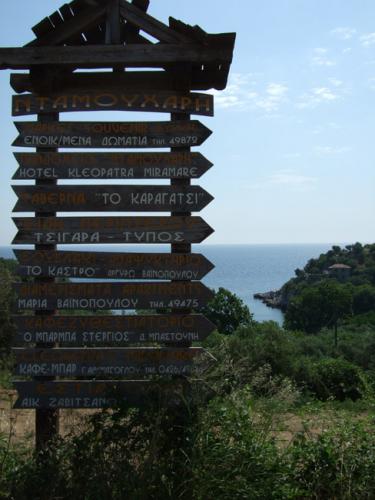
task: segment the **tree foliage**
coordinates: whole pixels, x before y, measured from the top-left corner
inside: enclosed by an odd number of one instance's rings
[[[239,327],[249,325],[253,323],[253,315],[251,314],[249,309],[240,298],[230,291],[220,287],[212,300],[201,312],[216,325],[219,332],[228,335],[233,334]]]
[[[324,327],[331,327],[337,324],[339,320],[350,315],[352,311],[352,294],[350,288],[334,281],[326,281],[310,287],[306,287],[299,295],[293,298],[288,307],[285,317],[285,327],[292,330],[300,330],[309,333],[316,333]]]

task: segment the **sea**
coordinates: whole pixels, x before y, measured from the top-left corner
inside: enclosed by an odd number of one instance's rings
[[[220,287],[226,288],[240,297],[249,308],[256,321],[274,321],[282,325],[283,315],[281,311],[267,307],[259,300],[253,298],[254,293],[265,292],[278,289],[287,281],[294,276],[294,269],[303,268],[309,259],[317,257],[331,248],[333,244],[302,244],[216,245],[207,245],[202,244],[193,246],[193,252],[204,254],[216,267],[202,280],[208,287],[216,289]],[[168,247],[150,245],[143,245],[128,247],[121,245],[110,245],[104,246],[98,245],[93,248],[82,246],[69,246],[69,250],[153,252],[168,252]],[[15,258],[10,247],[0,246],[0,257],[7,258]]]

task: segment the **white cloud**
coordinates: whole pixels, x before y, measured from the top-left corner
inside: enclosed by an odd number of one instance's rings
[[[327,103],[332,102],[337,100],[341,97],[339,93],[333,89],[326,86],[323,87],[316,87],[310,90],[309,92],[302,95],[296,105],[300,109],[312,109],[323,103]]]
[[[332,77],[328,79],[331,84],[336,87],[341,87],[343,85],[343,81],[340,80],[334,77]]]
[[[292,169],[280,169],[270,174],[262,180],[247,187],[253,189],[261,189],[278,188],[278,187],[284,191],[289,188],[294,191],[306,191],[314,188],[318,179],[314,177],[303,175]]]
[[[342,147],[324,146],[317,146],[315,149],[316,154],[320,156],[327,156],[338,155],[346,153],[352,151],[352,148],[347,146]]]
[[[330,34],[335,37],[341,40],[348,40],[352,38],[357,32],[357,30],[352,28],[346,27],[339,27],[332,30],[331,30]]]
[[[231,108],[239,110],[257,109],[261,110],[267,114],[278,111],[279,107],[287,100],[288,87],[283,83],[274,82],[261,84],[256,80],[252,74],[233,74],[225,91],[221,92],[213,92],[215,96],[215,103],[217,107],[226,108]]]
[[[375,44],[375,32],[373,32],[361,36],[360,39],[361,44],[365,47],[369,47]]]
[[[328,54],[328,50],[325,48],[315,48],[313,51],[313,56],[311,62],[313,66],[318,66],[331,67],[336,65],[336,62],[329,58]]]

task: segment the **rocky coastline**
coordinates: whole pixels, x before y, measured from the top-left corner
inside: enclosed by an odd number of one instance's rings
[[[283,310],[285,310],[285,306],[283,296],[283,295],[280,289],[276,291],[272,291],[261,293],[256,293],[253,295],[254,299],[260,300],[267,306],[271,308],[275,308]]]

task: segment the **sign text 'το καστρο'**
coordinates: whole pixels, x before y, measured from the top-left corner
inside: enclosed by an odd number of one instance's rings
[[[88,279],[92,278],[117,279],[187,280],[200,280],[214,268],[213,264],[201,254],[133,253],[105,252],[107,253],[93,252],[51,251],[13,250],[20,264],[18,271],[19,276],[35,277],[68,278],[81,278]]]

